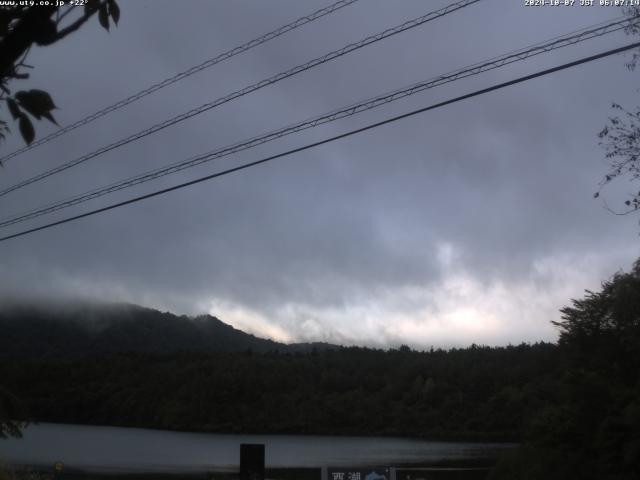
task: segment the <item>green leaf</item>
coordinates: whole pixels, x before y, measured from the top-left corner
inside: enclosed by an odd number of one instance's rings
[[[35,137],[35,131],[31,121],[25,113],[20,114],[19,127],[21,134],[23,138],[27,144],[31,144]]]
[[[58,126],[60,126],[59,125],[53,116],[50,112],[46,112],[41,115],[51,122]]]
[[[14,99],[10,98],[7,98],[6,100],[9,111],[11,114],[14,120],[18,119],[21,114],[20,110],[17,104]]]
[[[21,91],[16,93],[15,97],[23,108],[39,120],[43,116],[54,123],[56,122],[51,117],[50,111],[56,108],[56,107],[50,95],[43,90],[33,89],[28,91]]]
[[[109,31],[109,22],[108,18],[109,16],[106,4],[105,5],[101,5],[101,6],[98,12],[98,18],[100,23],[102,27]]]
[[[120,17],[120,10],[118,5],[116,1],[114,0],[107,0],[107,3],[110,15],[117,27]]]
[[[30,90],[17,92],[15,96],[17,100],[28,105],[33,105],[37,109],[43,111],[48,111],[57,108],[54,103],[50,95],[45,91],[37,89],[32,89]]]

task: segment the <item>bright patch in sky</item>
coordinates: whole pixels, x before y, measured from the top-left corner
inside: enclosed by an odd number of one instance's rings
[[[557,310],[621,269],[628,269],[638,255],[638,217],[617,217],[602,209],[602,197],[614,205],[638,189],[637,183],[614,182],[598,200],[592,197],[607,169],[597,136],[616,102],[632,110],[638,105],[637,75],[623,66],[630,56],[614,56],[457,103],[202,184],[3,243],[0,259],[0,300],[4,297],[78,298],[133,303],[185,315],[211,314],[243,330],[284,342],[318,341],[386,347],[405,343],[415,348],[477,344],[505,344],[558,338],[550,321],[560,318]],[[13,215],[241,141],[502,54],[620,16],[619,8],[524,8],[521,2],[481,2],[227,103],[14,193],[0,204],[0,216]],[[108,33],[95,21],[51,47],[31,49],[28,62],[36,68],[15,89],[48,89],[55,100],[59,125],[67,125],[153,84],[328,4],[324,0],[251,2],[182,2],[178,16],[173,2],[154,0],[152,9],[147,2],[127,2],[119,27]],[[0,187],[6,187],[309,60],[451,3],[447,0],[407,2],[371,1],[356,3],[200,73],[6,163],[0,176]],[[93,201],[89,210],[312,143],[401,114],[629,43],[633,39],[621,31],[428,90],[374,110],[311,129]],[[2,144],[8,153],[24,145],[15,131]],[[66,210],[29,222],[28,228],[63,218]],[[55,124],[37,123],[37,137],[56,131]],[[86,211],[78,204],[71,214]]]
[[[601,267],[595,257],[578,259],[570,256],[550,258],[536,262],[526,282],[509,284],[498,280],[486,282],[467,273],[456,259],[461,257],[451,244],[443,244],[437,255],[446,270],[443,281],[431,286],[422,287],[418,286],[375,292],[368,298],[338,306],[321,308],[303,303],[292,303],[268,312],[260,312],[219,300],[210,301],[208,312],[241,329],[261,336],[284,342],[317,341],[383,347],[393,345],[407,344],[417,349],[424,349],[434,346],[463,346],[471,344],[503,345],[511,343],[557,340],[557,332],[550,322],[559,319],[559,308],[570,303],[570,298],[580,298],[584,287],[597,287]]]

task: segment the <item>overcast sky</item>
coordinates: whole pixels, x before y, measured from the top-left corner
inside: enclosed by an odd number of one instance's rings
[[[493,345],[557,339],[550,321],[559,319],[558,309],[622,268],[627,270],[638,255],[638,216],[616,217],[592,197],[607,168],[597,136],[610,114],[613,100],[631,108],[638,104],[637,77],[623,66],[628,57],[617,55],[417,116],[197,186],[0,244],[0,293],[4,296],[82,298],[132,302],[180,314],[210,313],[239,328],[286,342],[315,340],[385,346],[406,343],[418,348],[476,343]],[[523,1],[486,0],[263,89],[0,199],[2,218],[305,119],[333,109],[621,15],[616,7],[524,7]],[[47,89],[59,107],[55,115],[62,126],[264,33],[329,4],[331,0],[194,0],[184,1],[121,1],[122,22],[108,34],[95,20],[57,45],[33,49],[28,60],[35,68],[29,81],[13,87]],[[167,88],[102,119],[7,162],[0,175],[3,188],[135,132],[364,37],[446,5],[447,1],[363,0]],[[360,115],[325,125],[34,221],[1,231],[3,235],[273,154],[525,74],[631,42],[630,37],[617,33],[428,91]],[[612,204],[636,187],[623,179],[605,192]],[[5,154],[22,145],[16,133],[0,146]],[[39,122],[38,137],[55,129]]]

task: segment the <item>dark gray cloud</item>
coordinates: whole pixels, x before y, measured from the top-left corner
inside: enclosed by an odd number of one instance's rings
[[[182,313],[209,311],[240,327],[282,338],[380,344],[408,342],[416,345],[513,342],[555,338],[549,322],[562,304],[633,260],[637,253],[637,221],[610,215],[591,197],[605,169],[595,135],[606,121],[611,101],[636,105],[635,76],[624,69],[624,57],[617,56],[431,112],[179,192],[2,244],[0,290],[6,294],[92,297],[137,302]],[[486,1],[264,89],[2,199],[0,213],[4,215],[37,206],[259,134],[359,100],[619,15],[619,10],[605,7],[525,8],[520,2]],[[208,2],[192,0],[185,2],[140,1],[123,4],[122,24],[109,35],[93,24],[56,46],[34,51],[29,61],[36,65],[31,86],[50,89],[61,108],[56,114],[63,125],[214,55],[322,6],[325,2]],[[8,185],[162,120],[446,3],[363,1],[168,88],[99,121],[7,163],[0,184]],[[301,133],[66,212],[78,212],[291,148],[453,96],[625,43],[628,39],[620,33],[422,93],[380,109]],[[15,136],[2,146],[6,152],[20,146]]]

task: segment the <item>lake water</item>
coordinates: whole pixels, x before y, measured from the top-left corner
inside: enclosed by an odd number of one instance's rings
[[[398,438],[277,435],[245,435],[189,433],[142,429],[52,424],[41,423],[27,428],[22,439],[0,439],[0,463],[36,466],[50,466],[61,460],[67,467],[99,472],[174,472],[237,471],[239,464],[239,444],[244,443],[265,443],[266,467],[310,467],[360,465],[391,465],[428,464],[434,462],[493,457],[511,446],[507,444],[440,442]]]

